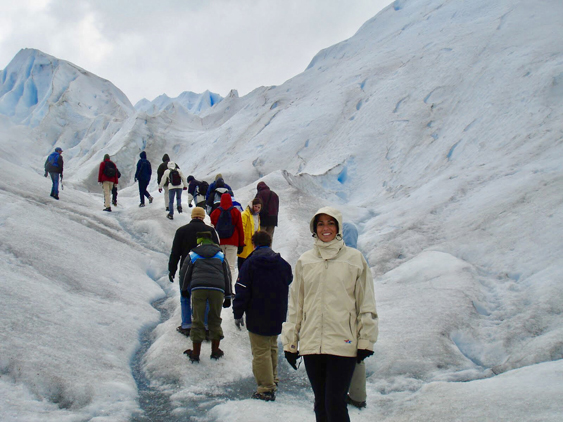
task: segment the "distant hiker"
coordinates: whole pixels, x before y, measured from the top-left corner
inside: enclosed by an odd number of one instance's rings
[[[291,285],[287,319],[282,328],[282,339],[286,361],[297,370],[297,360],[301,354],[304,360],[306,371],[314,393],[314,409],[317,421],[349,421],[346,397],[356,364],[371,356],[378,334],[378,318],[375,301],[373,276],[367,262],[359,251],[345,245],[342,239],[342,213],[331,207],[325,207],[318,210],[310,222],[310,230],[315,239],[313,248],[301,255],[296,264],[294,281]]]
[[[214,229],[203,222],[206,215],[204,209],[200,207],[194,207],[191,213],[192,220],[187,224],[177,229],[173,242],[168,265],[170,282],[173,282],[180,261],[180,269],[190,251],[197,247],[197,233],[207,232],[211,233],[211,238],[215,244],[219,244],[219,239]],[[182,295],[180,300],[181,304],[181,316],[182,322],[177,331],[189,337],[192,324],[192,314],[190,300],[190,291],[188,290],[186,295]],[[207,331],[207,314],[205,320],[205,326]]]
[[[168,169],[164,173],[159,186],[159,192],[162,192],[163,185],[168,184],[169,194],[169,213],[166,217],[172,221],[174,212],[174,198],[176,195],[178,213],[182,213],[181,198],[182,190],[187,190],[187,182],[182,172],[179,170],[174,162],[170,161],[168,163]]]
[[[117,185],[114,185],[112,189],[112,205],[117,206],[117,200],[118,192]],[[117,168],[117,174],[118,180],[121,176],[121,174],[119,170]]]
[[[168,163],[170,160],[168,154],[164,154],[162,158],[162,162],[159,166],[157,170],[157,183],[160,187],[162,177],[164,173],[168,167]],[[166,211],[169,211],[169,189],[168,184],[163,184],[164,193],[164,197],[165,207]],[[179,169],[179,167],[176,163],[176,169]]]
[[[140,158],[137,163],[136,173],[134,177],[136,182],[138,181],[139,192],[140,196],[140,203],[139,207],[145,207],[145,197],[149,199],[149,203],[152,203],[153,197],[148,193],[147,188],[150,182],[152,172],[151,163],[147,160],[145,151],[140,152]]]
[[[220,248],[224,253],[228,263],[231,273],[234,278],[237,258],[237,254],[243,252],[244,242],[244,232],[241,214],[239,210],[233,206],[231,197],[228,193],[224,193],[221,197],[220,206],[213,211],[210,217],[212,223],[216,230],[220,240]]]
[[[362,360],[361,362],[356,364],[350,385],[348,394],[346,398],[346,402],[360,409],[366,407],[367,403],[366,402],[367,397],[366,388],[366,375],[365,362]],[[345,222],[343,224],[343,235],[342,233],[343,240],[346,246],[357,249],[358,230],[353,223]]]
[[[192,201],[194,202],[195,206],[205,208],[205,199],[206,195],[209,185],[206,181],[199,181],[195,179],[193,175],[189,175],[187,179],[189,185],[188,190],[188,206],[192,208]]]
[[[207,211],[209,215],[219,206],[221,201],[221,197],[224,193],[228,193],[232,196],[234,196],[233,192],[229,185],[225,183],[221,174],[219,172],[216,176],[215,180],[209,187],[207,191],[206,198]]]
[[[52,183],[52,187],[50,196],[59,201],[59,178],[62,182],[63,176],[63,166],[64,164],[62,154],[63,150],[58,146],[47,158],[45,162],[45,172],[44,176],[47,177],[49,173],[51,177]]]
[[[248,205],[241,215],[244,234],[244,248],[238,255],[238,260],[237,264],[239,271],[246,258],[253,252],[254,248],[251,240],[255,232],[259,231],[260,227],[260,219],[259,214],[262,204],[261,198],[254,198]]]
[[[233,303],[233,310],[235,325],[240,329],[244,325],[243,314],[246,314],[246,326],[248,330],[253,358],[252,369],[257,385],[257,390],[251,397],[267,401],[275,401],[275,394],[279,380],[277,373],[278,351],[277,339],[282,330],[282,325],[285,320],[288,307],[288,298],[289,286],[293,279],[291,266],[278,254],[271,249],[272,238],[266,231],[258,231],[252,235],[252,245],[256,248],[245,261],[235,285],[236,293]]]
[[[99,167],[98,182],[102,184],[104,195],[104,211],[111,212],[111,193],[113,186],[118,184],[118,171],[116,165],[110,159],[109,153],[104,155],[104,160]]]
[[[220,340],[224,337],[221,325],[221,307],[226,308],[231,307],[232,292],[231,275],[223,254],[220,249],[212,240],[212,234],[208,231],[197,234],[198,246],[192,250],[184,261],[180,272],[181,294],[186,297],[191,290],[191,296],[193,311],[190,337],[193,343],[193,348],[185,351],[191,362],[199,362],[200,358],[201,344],[205,338],[204,319],[206,305],[209,303],[208,323],[212,349],[210,358],[219,360],[225,353],[219,348]]]
[[[260,230],[266,230],[273,238],[275,228],[278,224],[279,202],[279,196],[267,186],[265,182],[259,182],[257,186],[257,193],[255,197],[260,198],[263,204],[260,214],[260,223],[261,225]]]

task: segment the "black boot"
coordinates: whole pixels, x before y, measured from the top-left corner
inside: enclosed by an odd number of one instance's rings
[[[213,359],[217,360],[223,356],[224,356],[224,352],[219,348],[220,340],[212,340],[212,352],[210,357]]]
[[[201,343],[198,343],[194,342],[193,345],[193,349],[188,349],[184,352],[189,358],[192,363],[200,361]]]

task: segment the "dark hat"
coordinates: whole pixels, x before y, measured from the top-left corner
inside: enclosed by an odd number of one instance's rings
[[[58,148],[55,148],[55,152],[62,153],[63,151],[60,147],[56,147]]]
[[[188,183],[195,179],[193,175],[189,175],[187,179]]]

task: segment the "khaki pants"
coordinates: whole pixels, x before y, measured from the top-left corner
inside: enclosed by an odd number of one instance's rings
[[[367,396],[366,391],[366,375],[365,362],[362,361],[361,363],[357,363],[354,372],[350,385],[349,390],[349,395],[353,400],[358,402],[362,402],[366,401]]]
[[[231,280],[236,280],[235,271],[237,264],[237,247],[232,245],[220,245],[220,248],[224,254],[226,259],[227,259],[229,268],[231,273]]]
[[[257,385],[257,393],[272,392],[276,390],[276,385],[279,381],[277,374],[278,346],[277,343],[278,336],[262,336],[249,332],[249,336],[251,345],[251,349],[253,357],[252,366],[253,372]]]
[[[275,226],[260,226],[260,230],[265,231],[272,237],[272,242],[274,236]]]
[[[169,187],[170,186],[167,185],[163,186],[164,195],[165,207],[165,208],[169,208]]]
[[[209,302],[208,324],[210,340],[220,340],[224,337],[221,325],[221,312],[224,299],[224,295],[221,291],[208,289],[197,289],[191,291],[192,309],[192,326],[190,336],[193,343],[202,343],[205,339],[205,326],[204,322],[206,305]]]
[[[113,182],[109,181],[103,181],[102,185],[103,189],[104,197],[104,207],[106,208],[110,208],[111,206],[111,194],[114,184]]]

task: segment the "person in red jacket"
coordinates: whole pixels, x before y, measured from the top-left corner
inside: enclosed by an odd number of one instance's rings
[[[243,252],[244,244],[244,232],[240,210],[233,206],[232,198],[229,193],[224,193],[221,197],[220,206],[213,211],[210,216],[211,222],[215,228],[219,236],[220,242],[220,247],[227,260],[233,279],[235,279],[234,275],[237,259],[237,253]],[[230,212],[230,221],[227,219],[227,224],[223,224],[223,218],[220,217],[223,210]]]
[[[118,185],[118,171],[116,166],[110,159],[109,153],[104,155],[104,160],[99,167],[98,182],[102,184],[104,195],[104,211],[111,212],[111,193],[114,185]]]

